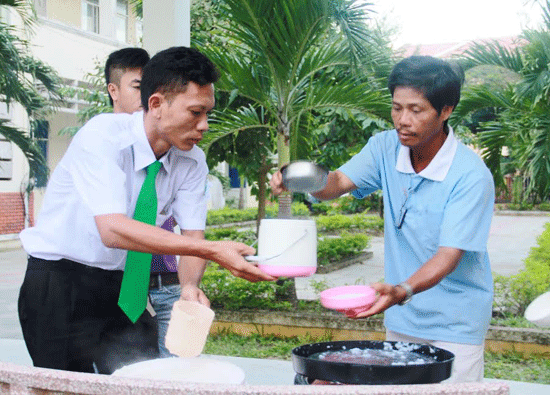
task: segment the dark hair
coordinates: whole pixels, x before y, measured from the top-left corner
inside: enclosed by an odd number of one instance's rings
[[[395,65],[389,77],[388,86],[393,97],[395,89],[400,86],[414,88],[422,92],[430,103],[436,110],[439,115],[445,106],[456,107],[460,99],[460,93],[461,87],[464,77],[464,73],[458,64],[452,65],[443,60],[427,56],[411,56],[401,61]]]
[[[144,110],[148,111],[148,101],[151,95],[157,92],[160,92],[168,96],[185,91],[187,85],[190,81],[202,86],[216,82],[219,77],[218,71],[210,59],[196,49],[184,47],[173,47],[165,50],[161,51],[154,55],[144,68],[141,83],[141,99]]]
[[[150,58],[148,53],[145,49],[134,47],[128,47],[130,48],[125,48],[112,52],[108,57],[105,66],[105,75],[106,85],[112,82],[113,76],[113,71],[118,70],[124,72],[129,69],[133,69],[138,68],[142,69],[146,65]],[[113,102],[109,93],[109,99],[112,107]],[[119,84],[119,81],[114,83]]]

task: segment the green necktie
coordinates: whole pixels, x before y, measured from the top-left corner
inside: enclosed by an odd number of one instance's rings
[[[124,273],[119,296],[118,304],[131,321],[135,323],[146,308],[151,266],[152,254],[134,251],[128,251]],[[157,161],[147,167],[147,174],[138,197],[134,213],[134,219],[152,225],[156,225],[157,205],[157,197],[155,187],[155,178],[161,166],[161,162]]]

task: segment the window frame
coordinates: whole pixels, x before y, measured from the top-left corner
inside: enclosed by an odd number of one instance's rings
[[[91,33],[100,34],[100,0],[82,0],[82,26],[83,30]],[[89,26],[90,22],[89,14],[89,10],[92,10],[94,14],[92,18],[93,18],[93,26]]]

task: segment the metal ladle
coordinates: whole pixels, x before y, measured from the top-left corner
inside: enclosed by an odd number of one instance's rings
[[[283,166],[281,170],[282,176],[282,182],[286,189],[292,192],[313,193],[322,190],[326,186],[329,174],[328,170],[321,166],[309,161],[295,161]]]

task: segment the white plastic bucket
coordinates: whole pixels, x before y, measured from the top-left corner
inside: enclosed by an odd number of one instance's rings
[[[314,220],[292,219],[263,219],[260,224],[258,239],[258,255],[261,257],[268,257],[268,259],[259,262],[258,268],[268,274],[279,277],[298,277],[309,276],[315,273],[317,268],[317,237],[316,224]]]

